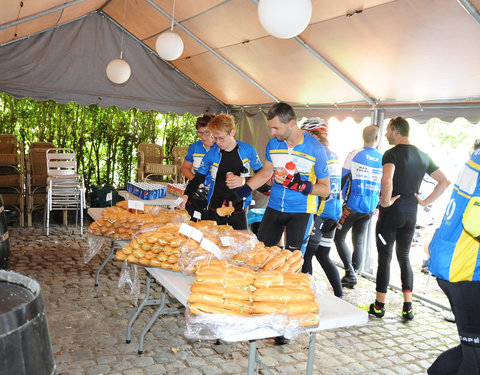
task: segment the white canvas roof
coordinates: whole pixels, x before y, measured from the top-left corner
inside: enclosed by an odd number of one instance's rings
[[[422,120],[437,117],[449,121],[461,116],[477,123],[480,119],[480,0],[346,0],[340,1],[312,0],[313,16],[306,30],[294,39],[278,39],[268,34],[257,20],[257,0],[176,0],[174,31],[183,38],[185,49],[180,58],[170,63],[163,62],[154,51],[156,37],[170,26],[173,0],[126,0],[126,17],[123,12],[125,0],[24,0],[21,9],[18,1],[0,0],[0,90],[19,97],[29,96],[42,100],[51,98],[59,102],[76,101],[82,104],[116,105],[120,107],[196,113],[212,111],[265,108],[278,101],[286,101],[295,106],[299,115],[312,115],[362,118],[371,114],[373,108],[384,117],[401,115]],[[105,67],[109,61],[119,56],[123,26],[126,31],[123,55],[132,68],[132,78],[122,86],[112,85],[105,76]]]

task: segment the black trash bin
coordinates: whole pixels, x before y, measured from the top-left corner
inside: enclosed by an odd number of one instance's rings
[[[8,267],[10,247],[9,240],[9,234],[8,230],[3,198],[0,193],[0,269],[7,269]]]
[[[35,280],[24,275],[11,271],[0,270],[0,354],[0,375],[47,375],[56,374],[56,369],[44,307],[39,283]]]

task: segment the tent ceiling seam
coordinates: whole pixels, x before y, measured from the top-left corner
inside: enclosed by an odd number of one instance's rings
[[[42,12],[11,22],[0,25],[0,30],[3,30],[16,25],[31,21],[57,11],[62,10],[71,6],[76,5],[80,3],[86,1],[84,0],[74,0],[72,2],[58,6]]]
[[[114,24],[124,32],[143,46],[147,50],[154,55],[164,63],[168,65],[171,69],[175,71],[196,87],[197,87],[210,97],[217,102],[227,110],[227,105],[221,101],[198,84],[190,78],[169,62],[162,59],[158,56],[158,54],[142,41],[126,29],[115,20],[103,11],[97,11],[104,17]]]
[[[368,95],[365,91],[356,84],[336,67],[331,63],[324,57],[305,42],[297,36],[293,37],[294,41],[295,40],[312,54],[332,71],[360,94],[374,107],[376,106],[376,100]],[[259,0],[250,0],[258,7]]]
[[[180,23],[174,20],[175,25],[176,25],[191,37],[205,48],[220,60],[228,66],[234,70],[263,92],[268,96],[277,102],[281,101],[274,95],[248,75],[213,49],[200,39],[193,33]],[[172,17],[166,12],[151,0],[144,0],[149,4],[171,21],[172,21]]]

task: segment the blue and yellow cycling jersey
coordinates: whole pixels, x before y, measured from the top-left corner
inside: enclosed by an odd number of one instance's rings
[[[339,220],[341,216],[342,212],[340,193],[341,181],[341,168],[337,155],[326,146],[327,163],[330,179],[330,194],[326,200],[321,200],[317,213],[320,217],[335,220]]]
[[[215,143],[205,155],[197,172],[206,176],[211,175],[211,181],[209,185],[208,199],[207,200],[209,205],[214,189],[218,167],[222,159],[222,155],[219,148]],[[262,168],[262,164],[256,151],[252,145],[237,140],[239,157],[242,162],[245,171],[250,172],[250,167],[253,171],[257,171]],[[244,209],[246,209],[251,203],[252,198],[250,193],[249,195],[244,201]],[[247,174],[242,177],[248,177]]]
[[[193,170],[195,174],[197,172],[205,155],[208,151],[203,144],[200,139],[189,146],[185,160],[193,164]],[[211,181],[210,175],[207,175],[205,180],[204,185],[208,186]]]
[[[480,195],[480,148],[477,149],[463,168],[457,180],[440,226],[437,230],[429,246],[430,257],[429,268],[433,275],[441,279],[452,282],[469,281],[480,281],[480,264],[479,251],[480,241],[464,229],[468,227],[471,232],[472,225],[478,229],[480,225],[475,215],[466,215],[465,211],[471,201],[477,202]],[[480,210],[480,205],[475,207]]]
[[[378,204],[380,191],[381,179],[383,173],[382,160],[382,154],[376,148],[370,147],[364,147],[363,149],[352,151],[348,156],[342,169],[342,177],[349,175],[348,181],[343,187],[344,199],[347,207],[360,213],[370,213],[374,211]]]
[[[325,148],[319,141],[309,134],[305,133],[302,141],[290,150],[285,141],[279,141],[273,137],[268,143],[266,149],[266,160],[272,162],[274,169],[280,168],[284,168],[287,162],[293,162],[301,176],[302,180],[307,180],[315,184],[318,179],[328,178],[329,174],[327,167],[327,158]],[[274,182],[271,188],[270,196],[268,206],[278,211],[292,213],[316,213],[318,206],[318,197],[314,195],[305,195],[298,191],[289,189],[280,184]]]

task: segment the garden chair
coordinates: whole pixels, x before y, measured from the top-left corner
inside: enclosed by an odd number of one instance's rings
[[[177,166],[163,163],[169,159],[165,158],[163,148],[159,145],[151,143],[141,143],[138,148],[138,166],[137,181],[143,181],[154,180],[150,178],[158,175],[161,179],[164,176],[169,176],[169,178],[173,180],[176,173],[176,167]]]
[[[3,196],[5,208],[12,209],[18,212],[19,216],[20,225],[24,226],[24,207],[25,203],[24,190],[24,163],[23,144],[18,142],[17,138],[13,135],[9,134],[0,134],[0,193]]]
[[[30,150],[26,158],[26,166],[27,176],[26,181],[27,225],[32,227],[32,220],[33,210],[42,209],[45,207],[46,197],[47,177],[46,154],[46,149],[56,147],[50,142],[33,142],[30,146]]]
[[[49,236],[49,226],[50,212],[54,210],[60,210],[64,211],[64,222],[66,222],[67,211],[72,210],[76,211],[76,226],[78,221],[78,213],[80,213],[80,231],[83,235],[83,212],[86,207],[85,196],[85,189],[83,176],[77,173],[77,166],[75,154],[73,150],[68,148],[52,148],[46,150],[47,182],[47,196],[45,221],[46,235]]]

